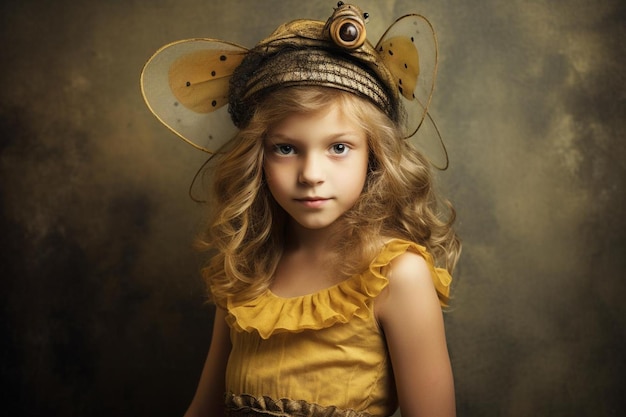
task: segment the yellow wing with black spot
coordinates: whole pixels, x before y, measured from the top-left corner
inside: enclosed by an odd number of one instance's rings
[[[436,167],[442,169],[447,168],[448,162],[447,152],[438,129],[428,112],[434,90],[437,72],[438,60],[438,48],[436,36],[432,25],[424,16],[417,14],[410,14],[400,18],[389,27],[376,45],[376,49],[396,80],[396,86],[400,94],[403,106],[407,113],[406,137],[411,138],[413,144],[425,153]],[[420,135],[415,134],[420,128]]]
[[[208,153],[213,153],[232,137],[235,131],[227,112],[229,81],[233,72],[247,54],[248,49],[238,45],[218,40],[208,39],[190,39],[169,44],[158,50],[146,63],[141,74],[141,85],[143,96],[149,108],[159,120],[184,140],[193,146]]]

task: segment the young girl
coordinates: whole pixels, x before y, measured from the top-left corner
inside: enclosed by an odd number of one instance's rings
[[[446,218],[433,188],[429,161],[404,139],[400,88],[377,51],[366,42],[345,48],[344,43],[364,34],[360,9],[340,3],[329,22],[297,21],[282,27],[239,60],[231,75],[228,100],[231,117],[240,130],[216,155],[211,220],[203,244],[214,253],[203,272],[211,297],[217,307],[210,349],[195,396],[185,416],[327,416],[340,417],[392,416],[399,404],[403,416],[455,416],[453,377],[446,345],[441,306],[448,302],[450,277],[461,248],[452,229],[454,210],[445,203]],[[358,33],[348,26],[333,32],[332,23],[348,14]]]

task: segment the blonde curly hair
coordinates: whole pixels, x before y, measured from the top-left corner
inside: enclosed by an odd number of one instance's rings
[[[282,253],[286,214],[274,200],[265,182],[263,170],[265,136],[272,126],[286,119],[289,115],[314,113],[335,102],[339,103],[345,115],[351,118],[363,128],[367,136],[370,156],[366,182],[362,193],[355,205],[340,218],[334,253],[338,254],[336,264],[337,273],[347,277],[363,271],[380,250],[382,242],[390,238],[400,238],[413,241],[426,247],[438,265],[452,273],[461,251],[461,244],[452,227],[456,213],[449,202],[440,200],[434,191],[431,167],[426,158],[401,137],[399,128],[372,103],[351,93],[332,88],[318,87],[287,87],[269,94],[258,108],[245,128],[241,129],[220,153],[215,156],[216,164],[211,170],[213,185],[211,199],[211,213],[205,233],[199,238],[200,247],[214,252],[202,272],[207,285],[210,300],[225,309],[227,300],[238,302],[253,299],[268,289]],[[445,304],[449,301],[444,294],[439,294],[440,301]]]

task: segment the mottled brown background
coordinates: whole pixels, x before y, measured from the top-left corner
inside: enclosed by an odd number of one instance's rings
[[[240,0],[66,1],[8,0],[0,5],[1,59],[0,217],[2,224],[0,259],[1,395],[0,414],[14,416],[180,416],[191,398],[210,338],[211,309],[203,305],[203,290],[197,272],[201,259],[190,247],[203,211],[187,197],[187,187],[204,157],[163,129],[143,105],[138,86],[139,69],[155,49],[172,40],[206,35],[251,46],[281,23],[296,17],[327,18],[335,1]],[[625,81],[626,4],[620,0],[498,0],[361,1],[371,16],[368,31],[374,42],[398,15],[414,11],[428,15],[436,26],[440,40],[441,66],[433,110],[446,139],[452,167],[439,175],[440,185],[457,207],[465,249],[457,274],[454,309],[447,316],[448,336],[455,373],[459,416],[623,416],[625,333],[626,208]]]

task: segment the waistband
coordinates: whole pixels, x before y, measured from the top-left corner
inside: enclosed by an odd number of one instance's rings
[[[350,410],[343,410],[333,406],[326,407],[301,400],[297,400],[283,399],[275,400],[269,397],[255,397],[247,394],[237,395],[228,392],[225,399],[226,416],[229,417],[330,417],[375,417],[369,413]]]

